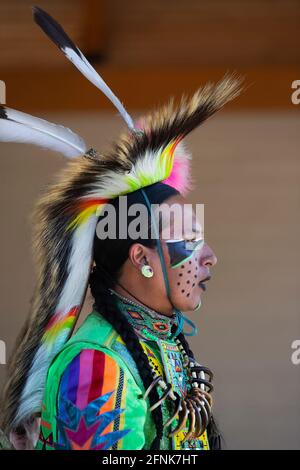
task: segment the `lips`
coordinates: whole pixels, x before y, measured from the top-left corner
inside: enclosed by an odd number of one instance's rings
[[[198,285],[198,286],[202,288],[203,291],[207,290],[206,289],[206,287],[205,282],[209,281],[211,278],[210,274],[209,276],[208,276],[200,281]]]

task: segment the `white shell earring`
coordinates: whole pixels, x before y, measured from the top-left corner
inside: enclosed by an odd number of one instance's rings
[[[154,273],[152,267],[149,265],[143,265],[141,269],[141,272],[144,277],[150,278],[152,277]]]

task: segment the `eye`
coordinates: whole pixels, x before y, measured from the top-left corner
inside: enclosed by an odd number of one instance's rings
[[[204,244],[204,239],[202,238],[200,239],[186,239],[185,242],[185,247],[188,251],[189,250],[193,251],[201,249]]]

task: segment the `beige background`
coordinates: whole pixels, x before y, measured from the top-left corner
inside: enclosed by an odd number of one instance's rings
[[[300,130],[299,111],[295,107],[295,111],[267,112],[222,112],[188,137],[188,145],[193,154],[193,167],[198,186],[189,201],[205,203],[205,231],[207,242],[214,248],[218,259],[200,311],[190,316],[199,326],[199,335],[190,341],[199,361],[211,367],[215,373],[215,411],[229,449],[300,449],[300,367],[291,363],[291,342],[300,337],[299,292],[299,244],[300,236],[299,213],[300,203],[299,180],[300,174],[299,151]],[[11,353],[14,339],[28,311],[34,283],[34,275],[30,249],[30,211],[41,189],[66,162],[63,157],[25,145],[1,144],[0,151],[1,184],[0,189],[1,215],[1,296],[0,339],[6,342],[7,354]],[[103,113],[46,114],[47,118],[67,125],[79,133],[92,145],[103,149],[118,132],[122,124],[116,115]],[[5,365],[0,365],[0,385],[4,382]],[[85,313],[91,306],[88,298]]]

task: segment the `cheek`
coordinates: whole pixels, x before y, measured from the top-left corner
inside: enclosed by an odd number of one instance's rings
[[[195,256],[190,260],[184,263],[174,270],[173,277],[175,286],[177,291],[184,297],[188,298],[192,295],[192,291],[194,290],[198,283],[198,273],[199,269],[198,264],[198,256]]]

